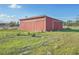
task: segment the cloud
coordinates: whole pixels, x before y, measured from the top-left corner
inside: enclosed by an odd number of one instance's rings
[[[5,14],[0,14],[0,18],[7,17],[7,15]]]
[[[5,15],[4,14],[0,14],[0,17],[4,17]]]
[[[1,18],[13,18],[15,16],[10,16],[6,14],[2,14],[1,12],[0,17]]]
[[[1,13],[0,14],[0,22],[5,22],[16,21],[18,20],[15,15],[9,15]]]
[[[12,4],[7,7],[12,8],[14,9],[17,8],[21,8],[22,6],[16,4]]]

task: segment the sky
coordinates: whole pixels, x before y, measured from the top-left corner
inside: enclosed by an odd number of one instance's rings
[[[76,17],[79,17],[79,4],[0,4],[0,22],[6,22],[15,21],[19,21],[19,19],[20,19],[28,17],[36,16],[45,15],[55,18],[65,21],[66,20],[75,20]]]

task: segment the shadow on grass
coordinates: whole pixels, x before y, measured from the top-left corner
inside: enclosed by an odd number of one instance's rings
[[[62,30],[55,30],[53,31],[60,32],[79,32],[79,29],[76,29],[66,28]]]

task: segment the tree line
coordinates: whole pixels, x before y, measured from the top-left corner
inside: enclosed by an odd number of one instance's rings
[[[19,26],[19,22],[15,22],[11,21],[12,22],[4,23],[0,23],[0,26],[9,26],[10,27]]]
[[[64,26],[79,26],[79,20],[73,21],[74,20],[69,20],[67,21],[63,21]]]

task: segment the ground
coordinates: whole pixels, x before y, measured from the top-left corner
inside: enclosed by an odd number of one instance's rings
[[[29,55],[51,55],[49,54],[54,55],[72,55],[77,54],[75,55],[79,54],[79,30],[69,29],[68,30],[66,29],[64,30],[58,31],[44,32],[37,32],[39,33],[34,32],[30,32],[15,30],[0,30],[0,54],[3,55],[24,55],[22,54]]]

